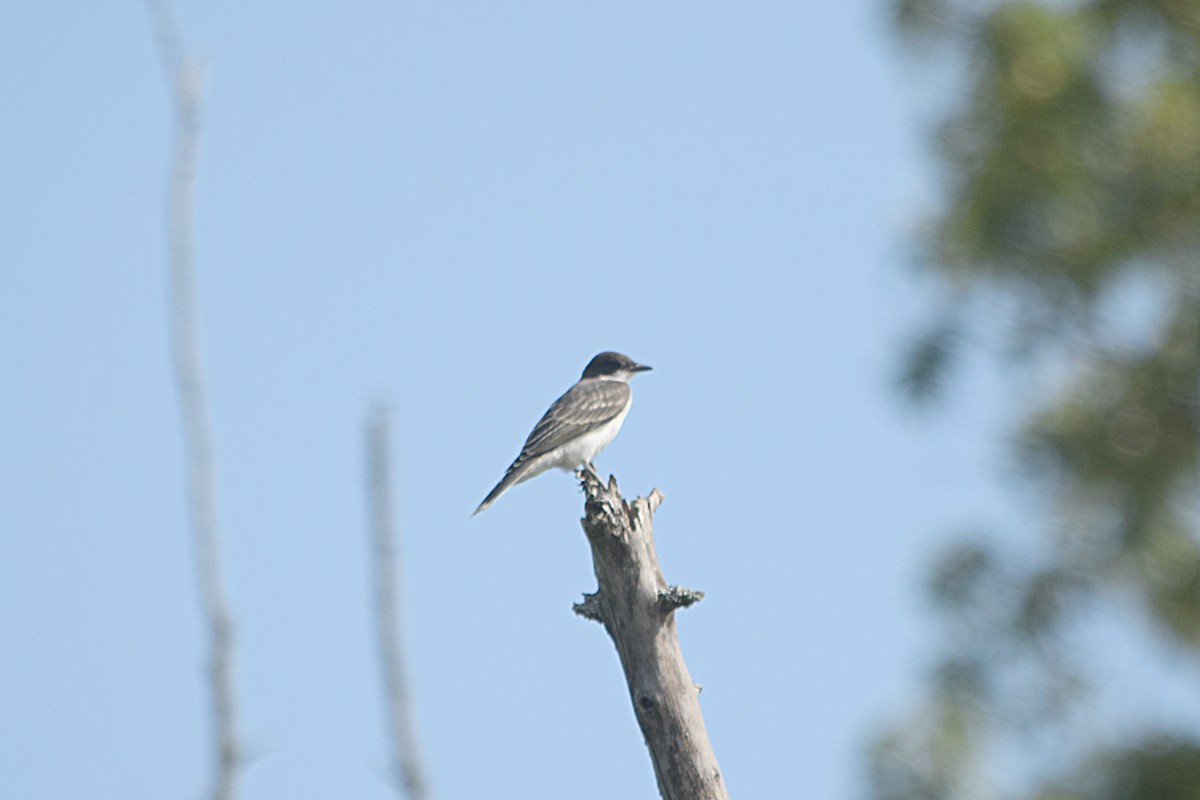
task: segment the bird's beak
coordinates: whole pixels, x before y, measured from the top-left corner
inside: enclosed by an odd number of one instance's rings
[[[650,371],[654,368],[646,365],[639,365],[641,364],[633,366],[633,372],[639,372]]]

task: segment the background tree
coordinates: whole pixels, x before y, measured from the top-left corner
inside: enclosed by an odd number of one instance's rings
[[[1092,2],[955,2],[951,0],[897,0],[896,25],[914,46],[950,45],[938,55],[966,67],[936,138],[944,179],[944,200],[921,239],[921,264],[939,296],[927,332],[913,343],[902,382],[913,399],[933,399],[967,341],[997,349],[1014,379],[1026,382],[1012,456],[1033,489],[1040,526],[1032,547],[972,535],[945,550],[929,583],[946,637],[928,685],[926,707],[878,736],[871,751],[871,795],[876,798],[1191,798],[1200,793],[1200,732],[1125,725],[1114,742],[1092,735],[1076,712],[1102,688],[1094,647],[1083,657],[1079,636],[1111,626],[1118,610],[1150,631],[1148,660],[1183,651],[1190,667],[1200,652],[1200,490],[1197,454],[1200,417],[1200,5],[1193,0],[1096,0]],[[997,765],[1019,763],[1028,767],[1022,776],[1001,775]],[[1016,749],[1026,757],[1004,761]]]

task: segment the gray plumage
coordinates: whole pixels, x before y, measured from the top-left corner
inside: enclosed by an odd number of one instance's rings
[[[519,455],[508,468],[502,479],[487,496],[471,516],[480,513],[512,486],[554,467],[573,469],[589,461],[611,441],[618,431],[631,404],[632,394],[628,381],[633,374],[651,369],[617,353],[603,353],[592,359],[579,382],[554,402],[529,435]]]
[[[626,409],[632,394],[630,386],[626,383],[612,380],[589,380],[578,383],[556,401],[537,424],[527,439],[515,463],[544,454],[609,422]]]

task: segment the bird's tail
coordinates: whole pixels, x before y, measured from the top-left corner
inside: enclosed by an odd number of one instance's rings
[[[489,493],[471,515],[473,517],[486,509],[501,495],[524,477],[529,465],[521,456],[510,465],[502,479]]]

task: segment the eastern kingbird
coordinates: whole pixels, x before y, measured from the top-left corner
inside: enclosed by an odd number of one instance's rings
[[[519,455],[509,467],[504,476],[472,514],[476,515],[488,507],[509,488],[554,467],[570,471],[588,463],[613,440],[621,427],[631,405],[632,397],[629,381],[637,372],[648,371],[651,367],[638,364],[626,356],[615,352],[604,352],[594,357],[587,365],[580,380],[552,404],[528,437]]]

